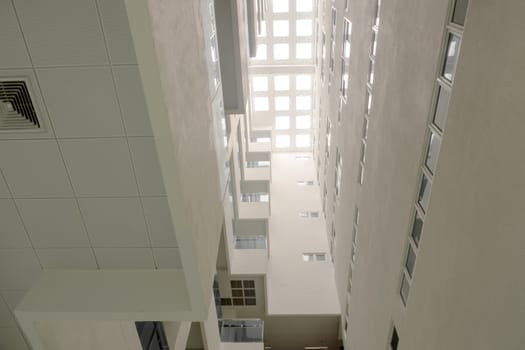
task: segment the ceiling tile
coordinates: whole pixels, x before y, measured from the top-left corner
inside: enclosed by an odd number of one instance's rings
[[[0,328],[5,327],[16,327],[16,322],[13,315],[10,310],[7,304],[0,295]]]
[[[95,253],[101,269],[115,269],[124,268],[128,269],[139,268],[154,269],[155,267],[152,253],[150,248],[95,248]]]
[[[29,350],[20,331],[17,327],[11,327],[9,328],[0,328],[0,349],[17,350]]]
[[[0,141],[0,162],[5,179],[15,198],[64,197],[72,197],[72,192],[71,187],[55,140],[12,140],[8,141]]]
[[[142,200],[146,221],[150,235],[151,241],[153,247],[176,247],[178,246],[171,218],[169,205],[166,197],[144,197]]]
[[[0,285],[0,289],[25,289],[30,288],[34,280],[40,272],[41,268],[34,252],[32,249],[0,249],[0,281],[2,282]]]
[[[37,249],[37,254],[41,263],[43,268],[52,269],[62,268],[67,269],[97,269],[97,266],[93,252],[91,248],[66,248],[62,249]]]
[[[152,138],[146,138],[129,138],[129,143],[138,182],[140,194],[144,196],[165,195],[166,193],[162,176],[154,139]]]
[[[49,114],[57,137],[62,138],[89,137],[100,137],[123,136],[124,130],[110,69],[106,67],[84,67],[82,68],[68,68],[38,69],[37,74]]]
[[[159,269],[166,268],[182,268],[182,264],[180,254],[178,248],[153,248],[153,252],[157,265]]]
[[[90,247],[89,241],[83,225],[78,207],[75,199],[24,199],[16,201],[23,221],[30,237],[34,247],[39,248],[70,247]]]
[[[135,51],[126,10],[124,0],[98,0],[102,22],[109,52],[110,59],[113,64],[118,63],[136,63]]]
[[[151,136],[153,135],[143,89],[140,73],[137,66],[113,66],[113,73],[115,80],[117,93],[122,111],[123,118],[127,136]]]
[[[104,40],[96,7],[95,1],[75,0],[48,0],[44,1],[34,0],[15,0],[14,2],[34,65],[39,67],[46,66],[91,65],[108,63]]]
[[[13,200],[9,199],[0,199],[0,248],[29,248],[31,245],[20,218]]]
[[[81,209],[93,246],[98,247],[148,247],[149,243],[143,214],[139,198],[85,198],[79,200]]]
[[[0,171],[0,198],[10,198],[11,196],[8,189],[3,177]]]
[[[22,34],[19,27],[15,12],[10,1],[2,1],[0,4],[0,33],[3,33],[0,37],[0,46],[2,49],[2,53],[0,56],[0,68],[31,67],[31,63],[25,45]]]
[[[137,188],[133,172],[128,146],[125,139],[83,139],[81,140],[60,140],[60,145],[66,165],[69,171],[74,189],[78,196],[133,196],[137,195]]]

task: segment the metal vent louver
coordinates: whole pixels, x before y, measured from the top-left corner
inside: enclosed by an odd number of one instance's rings
[[[12,131],[38,129],[41,127],[25,80],[19,80],[0,80],[0,131]]]

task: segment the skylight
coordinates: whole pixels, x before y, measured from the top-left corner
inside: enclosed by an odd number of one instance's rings
[[[268,77],[264,76],[256,76],[252,78],[253,90],[256,91],[267,91],[268,89]]]
[[[277,135],[276,138],[276,147],[279,148],[286,148],[290,147],[290,136],[288,135]]]
[[[275,119],[275,128],[279,130],[285,130],[290,128],[290,117],[288,116],[277,116]]]
[[[278,60],[282,60],[290,58],[289,57],[289,45],[287,44],[274,44],[273,47],[273,55],[274,59]]]
[[[310,146],[310,135],[308,134],[299,134],[301,135],[296,135],[296,147],[301,148],[311,147]]]
[[[277,13],[288,12],[289,10],[289,5],[288,0],[274,0],[273,2],[272,0],[273,8],[273,12]],[[305,0],[308,1],[310,0]]]
[[[310,43],[300,43],[296,44],[296,58],[299,59],[311,59],[312,57],[312,44]]]
[[[289,35],[289,24],[288,20],[274,20],[273,23],[273,35],[276,37],[285,37]]]
[[[311,36],[312,34],[312,21],[310,20],[297,20],[296,23],[296,35],[299,36]]]

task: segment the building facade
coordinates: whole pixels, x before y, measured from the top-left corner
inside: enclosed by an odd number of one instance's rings
[[[0,232],[0,350],[95,349],[317,350],[338,349],[522,349],[524,345],[525,285],[522,270],[525,242],[522,233],[525,192],[522,148],[525,44],[524,4],[519,1],[457,0],[223,0],[175,1],[93,0],[0,0]]]

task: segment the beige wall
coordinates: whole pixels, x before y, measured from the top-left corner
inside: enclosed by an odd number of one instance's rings
[[[400,280],[425,144],[425,138],[449,2],[429,0],[414,1],[402,0],[383,1],[373,91],[373,103],[368,135],[364,185],[358,186],[357,179],[372,21],[375,2],[351,0],[349,11],[345,13],[342,1],[337,1],[338,15],[336,58],[339,63],[341,46],[342,16],[349,16],[353,24],[350,72],[349,104],[345,105],[342,126],[336,123],[339,92],[335,88],[329,96],[327,86],[322,87],[323,105],[321,117],[332,117],[332,156],[326,176],[328,195],[327,228],[335,220],[337,243],[335,271],[338,293],[343,300],[346,292],[353,214],[356,203],[360,210],[357,259],[353,274],[348,349],[385,349],[393,320],[399,332],[401,349],[522,349],[525,343],[522,328],[525,311],[525,281],[522,277],[524,236],[521,231],[524,219],[520,212],[525,200],[525,193],[521,184],[524,173],[522,132],[525,126],[521,115],[524,108],[523,68],[525,48],[521,37],[525,29],[521,16],[525,8],[521,1],[492,2],[471,0],[450,107],[429,209],[427,214],[407,308],[403,307],[399,294]],[[337,145],[343,153],[343,179],[341,200],[334,219],[331,214],[335,152]],[[324,1],[327,15],[324,26],[329,41],[330,1]],[[335,80],[337,87],[340,81],[340,68],[336,63]],[[324,130],[321,130],[321,154],[324,160]]]

